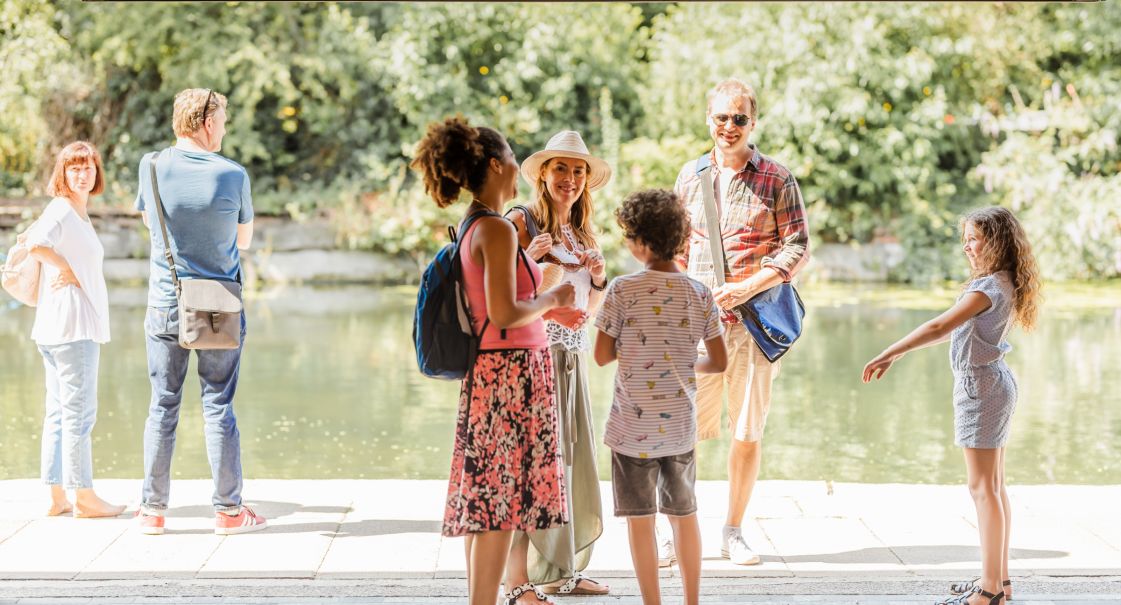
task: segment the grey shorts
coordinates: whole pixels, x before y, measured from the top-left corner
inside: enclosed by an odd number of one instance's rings
[[[636,458],[612,452],[612,477],[615,511],[615,516],[621,517],[653,515],[657,512],[673,516],[685,516],[697,512],[695,489],[696,472],[694,454],[693,450],[686,453],[673,456],[653,458]]]

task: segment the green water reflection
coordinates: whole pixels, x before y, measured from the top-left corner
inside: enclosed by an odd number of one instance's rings
[[[245,474],[252,478],[442,478],[447,476],[458,384],[425,379],[416,370],[409,338],[413,297],[408,291],[354,287],[327,289],[289,288],[267,292],[249,304],[247,347],[236,406],[242,438]],[[835,304],[811,294],[804,338],[783,365],[768,426],[762,478],[875,482],[956,483],[965,477],[960,451],[952,445],[951,383],[945,346],[913,354],[895,367],[884,382],[866,386],[858,381],[862,364],[885,345],[931,315],[934,311],[895,308],[880,289],[872,302]],[[1039,329],[1031,334],[1015,333],[1009,362],[1019,378],[1021,393],[1007,459],[1009,480],[1021,483],[1121,484],[1121,396],[1121,307],[1095,310],[1047,310]],[[137,478],[141,474],[143,428],[149,396],[142,331],[144,291],[115,290],[112,311],[113,341],[102,348],[99,418],[93,435],[96,477]],[[28,338],[33,310],[8,307],[0,312],[0,479],[38,476],[43,393],[41,360]],[[208,478],[197,383],[188,379],[173,470],[176,478]],[[698,446],[699,478],[723,479],[727,440],[713,440]],[[591,368],[596,422],[601,430],[606,417],[614,369]],[[599,448],[601,477],[609,477],[608,451]]]

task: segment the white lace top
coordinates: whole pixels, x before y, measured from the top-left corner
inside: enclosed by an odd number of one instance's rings
[[[587,309],[591,291],[591,274],[585,267],[574,270],[551,263],[542,263],[543,268],[547,273],[561,272],[554,285],[566,282],[573,283],[576,289],[576,307]],[[579,329],[573,330],[553,321],[546,321],[546,332],[550,346],[559,345],[568,351],[590,351],[590,342],[586,326]],[[577,264],[578,261],[574,253],[586,249],[575,236],[570,225],[563,225],[561,229],[562,241],[554,244],[550,251],[555,257],[565,263]],[[552,281],[547,276],[545,281]]]

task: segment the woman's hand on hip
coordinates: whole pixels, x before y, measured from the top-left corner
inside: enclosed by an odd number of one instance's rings
[[[51,282],[52,290],[57,291],[71,285],[81,289],[80,283],[73,272],[71,268],[67,267],[59,270],[59,274]]]

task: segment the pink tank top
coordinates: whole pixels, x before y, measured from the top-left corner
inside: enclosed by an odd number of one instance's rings
[[[479,225],[477,220],[462,237],[460,257],[472,323],[476,334],[482,329],[486,316],[486,300],[483,267],[474,262],[470,253],[470,248],[475,229]],[[522,327],[505,329],[505,339],[500,329],[492,324],[488,325],[481,341],[480,350],[545,348],[548,344],[544,320],[540,318]],[[535,262],[524,263],[519,254],[516,264],[516,300],[521,301],[532,299],[534,295],[534,280],[540,285],[542,278],[542,272]],[[532,271],[533,280],[531,280],[529,271]]]

